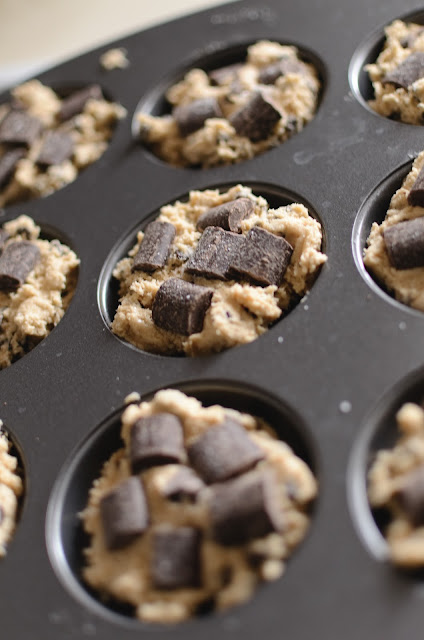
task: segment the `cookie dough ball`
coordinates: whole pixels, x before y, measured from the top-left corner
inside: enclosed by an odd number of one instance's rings
[[[23,490],[23,485],[22,480],[18,472],[18,459],[10,453],[10,443],[5,432],[2,428],[2,423],[0,420],[0,558],[6,554],[7,546],[11,539],[15,531],[19,498],[22,494]]]
[[[320,250],[322,242],[321,226],[300,203],[272,209],[264,198],[253,195],[250,188],[238,185],[223,193],[216,190],[192,191],[187,202],[178,202],[162,207],[158,219],[138,233],[136,244],[126,257],[117,264],[113,274],[120,284],[120,301],[111,327],[114,333],[139,348],[151,352],[171,355],[182,354],[192,356],[208,354],[253,341],[308,291],[326,257]]]
[[[77,279],[79,260],[72,250],[57,240],[40,239],[40,228],[28,216],[21,216],[4,224],[0,231],[0,368],[7,367],[30,351],[34,347],[41,342],[60,321],[69,305],[75,290]]]
[[[382,50],[375,63],[366,66],[374,91],[374,99],[369,101],[369,105],[378,113],[383,116],[399,120],[406,123],[420,125],[424,124],[424,29],[423,25],[408,23],[396,20],[385,29],[386,39]]]
[[[414,308],[424,311],[424,194],[422,187],[424,183],[424,151],[416,159],[411,170],[405,179],[401,187],[393,196],[388,210],[384,220],[381,224],[373,223],[364,254],[364,263],[367,269],[380,284],[399,301]]]
[[[108,597],[131,604],[137,617],[147,622],[174,623],[190,618],[206,606],[215,610],[223,610],[248,600],[259,582],[275,580],[282,575],[288,557],[303,538],[309,526],[308,508],[318,491],[315,478],[307,465],[261,419],[216,405],[204,408],[199,401],[176,390],[158,391],[152,401],[128,406],[122,416],[122,447],[109,458],[91,489],[87,505],[81,515],[84,529],[90,537],[90,546],[85,550],[86,562],[82,578],[104,599]]]
[[[62,99],[50,88],[34,79],[12,89],[12,99],[9,103],[0,105],[0,207],[13,203],[48,195],[75,180],[79,172],[99,158],[107,147],[117,121],[127,113],[122,106],[105,100],[99,85],[91,85],[73,93]]]
[[[378,509],[384,508],[389,512],[390,522],[384,533],[388,544],[390,558],[395,565],[406,568],[424,568],[424,411],[422,405],[409,402],[403,405],[396,415],[400,435],[393,449],[379,451],[370,469],[368,477],[368,494],[371,507]]]
[[[207,167],[237,163],[250,158],[278,145],[303,128],[313,117],[317,108],[320,83],[317,72],[313,65],[300,60],[296,47],[284,46],[274,42],[260,41],[248,48],[246,61],[215,70],[207,73],[200,69],[194,69],[188,72],[183,80],[169,89],[166,97],[172,108],[171,114],[157,117],[142,113],[137,114],[140,139],[159,157],[170,164],[181,167],[194,166]]]

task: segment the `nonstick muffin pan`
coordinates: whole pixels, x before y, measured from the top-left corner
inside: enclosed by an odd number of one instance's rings
[[[424,585],[420,576],[400,572],[387,564],[384,539],[368,507],[365,492],[365,472],[375,450],[393,439],[393,415],[403,400],[424,398],[423,314],[398,303],[380,289],[364,269],[360,255],[373,220],[383,220],[390,197],[408,171],[413,158],[424,148],[424,128],[384,119],[367,108],[370,89],[362,66],[374,58],[382,44],[384,26],[399,17],[424,23],[424,9],[411,1],[338,3],[328,0],[316,4],[302,0],[262,5],[243,1],[189,16],[112,43],[128,50],[128,68],[102,71],[98,57],[113,45],[107,45],[44,73],[39,80],[55,89],[99,83],[107,97],[125,106],[129,116],[119,122],[106,153],[71,184],[48,197],[2,210],[1,222],[27,213],[46,231],[70,246],[82,260],[75,297],[63,319],[47,338],[13,366],[1,372],[1,418],[20,456],[26,492],[16,533],[0,566],[0,623],[3,636],[11,640],[99,637],[103,639],[156,637],[158,632],[177,638],[277,638],[284,636],[307,640],[316,635],[347,640],[418,638],[422,635]],[[81,584],[80,572],[84,539],[77,515],[84,506],[88,488],[118,441],[119,417],[126,395],[135,390],[144,398],[163,387],[176,387],[210,402],[249,411],[268,420],[311,466],[320,484],[308,535],[293,555],[282,578],[259,587],[250,602],[221,614],[208,614],[170,628],[139,623],[122,607],[107,606]],[[326,262],[308,296],[255,342],[204,358],[172,358],[144,353],[118,340],[107,327],[116,289],[110,279],[112,256],[123,257],[138,229],[164,205],[191,191],[239,183],[286,202],[289,195],[308,205],[323,226]],[[316,117],[298,134],[276,148],[238,165],[208,169],[176,169],[157,159],[134,138],[130,121],[138,105],[160,112],[164,90],[194,66],[218,67],[236,61],[241,49],[263,38],[293,45],[318,66],[323,90]]]

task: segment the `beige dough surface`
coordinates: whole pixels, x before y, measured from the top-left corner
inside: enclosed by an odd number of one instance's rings
[[[261,419],[216,405],[204,409],[199,401],[174,390],[162,390],[155,395],[152,401],[129,405],[123,414],[121,435],[125,446],[113,454],[103,467],[101,475],[93,484],[87,506],[81,515],[85,531],[91,536],[91,545],[85,550],[87,566],[83,570],[83,578],[104,597],[109,596],[134,605],[136,617],[149,622],[172,623],[181,621],[193,615],[198,606],[213,597],[217,610],[223,610],[249,599],[259,581],[276,580],[283,572],[287,558],[303,538],[309,525],[308,504],[314,499],[317,489],[315,478],[307,465],[295,455],[288,445],[276,439],[275,433]],[[151,524],[147,531],[124,549],[110,551],[106,549],[98,505],[103,496],[131,475],[128,454],[130,431],[137,418],[167,411],[178,416],[183,426],[185,445],[189,444],[195,437],[213,428],[228,415],[243,425],[252,440],[262,449],[266,456],[256,467],[272,468],[276,474],[280,506],[285,524],[283,531],[252,540],[241,546],[225,547],[213,541],[208,533],[208,514],[205,501],[208,488],[203,489],[197,502],[173,502],[165,498],[161,492],[164,482],[178,467],[174,465],[157,466],[145,471],[141,475],[149,506]],[[149,575],[151,535],[156,526],[168,522],[176,526],[193,526],[203,531],[203,540],[201,552],[202,586],[198,588],[181,588],[168,591],[153,588]],[[250,562],[254,555],[256,563]]]
[[[111,326],[114,333],[139,348],[151,352],[173,355],[182,353],[191,356],[208,354],[253,341],[281,316],[283,311],[305,294],[311,286],[320,266],[326,261],[326,256],[321,253],[322,234],[320,225],[302,204],[293,204],[275,209],[271,209],[264,198],[253,195],[250,188],[238,185],[222,194],[217,190],[191,191],[188,202],[180,202],[162,207],[157,220],[171,222],[177,230],[166,265],[151,274],[141,271],[131,272],[132,261],[143,238],[143,232],[138,232],[137,243],[128,256],[119,262],[112,275],[120,281],[120,302]],[[242,221],[242,233],[246,234],[253,226],[258,226],[272,233],[283,236],[295,249],[281,285],[263,287],[233,280],[223,281],[184,274],[185,263],[195,249],[202,234],[196,230],[196,222],[201,215],[210,208],[241,196],[249,198],[255,203],[255,211],[250,217]],[[161,283],[171,277],[181,277],[195,283],[213,289],[212,303],[206,314],[202,331],[188,336],[183,336],[157,327],[152,320],[152,304]]]
[[[382,224],[373,223],[370,234],[367,240],[367,247],[364,252],[364,263],[366,267],[381,284],[399,301],[414,308],[424,311],[424,267],[420,267],[399,270],[390,265],[383,235],[384,230],[390,226],[400,222],[424,216],[424,208],[409,205],[407,201],[408,194],[424,164],[424,151],[416,159],[411,170],[405,179],[401,187],[392,197],[388,211]]]
[[[6,244],[22,240],[29,240],[38,247],[41,257],[22,285],[14,292],[0,291],[0,368],[5,368],[27,353],[47,336],[62,318],[71,301],[76,286],[79,260],[73,251],[58,241],[40,239],[40,229],[28,216],[22,216],[4,224],[3,228],[11,235]]]
[[[12,89],[12,97],[22,105],[27,113],[41,120],[44,126],[44,131],[34,142],[29,149],[27,155],[18,162],[11,179],[0,189],[0,207],[10,204],[48,195],[74,181],[81,170],[94,162],[103,154],[107,147],[117,121],[126,115],[126,111],[121,105],[103,100],[89,100],[81,113],[60,124],[56,120],[63,100],[51,89],[34,79]],[[73,156],[61,163],[44,168],[35,163],[43,141],[43,136],[46,131],[57,131],[69,133],[74,143]],[[2,104],[0,108],[0,123],[10,110],[9,104]],[[7,150],[6,144],[0,144],[0,158]]]
[[[121,48],[114,48],[110,49],[100,56],[100,63],[103,68],[107,71],[115,69],[123,69],[129,66],[129,61],[127,57],[127,53],[125,49]]]
[[[386,40],[384,46],[375,63],[365,66],[373,85],[375,98],[368,103],[377,113],[383,116],[401,120],[402,122],[419,125],[424,124],[423,116],[424,110],[424,78],[419,79],[407,88],[396,88],[394,84],[380,82],[388,72],[393,70],[411,54],[415,52],[424,52],[424,34],[423,25],[411,23],[406,23],[396,20],[385,29]]]
[[[404,404],[398,412],[396,418],[400,436],[393,448],[379,451],[370,469],[368,477],[368,493],[371,506],[375,508],[387,507],[391,516],[391,521],[385,533],[389,548],[390,558],[394,564],[405,567],[424,567],[424,526],[414,527],[396,499],[395,493],[401,488],[408,473],[424,464],[424,411],[422,407],[414,403],[409,402]]]
[[[311,64],[302,62],[295,46],[284,46],[274,42],[261,41],[247,48],[247,58],[239,72],[236,83],[230,82],[222,86],[213,86],[206,72],[200,69],[193,69],[187,73],[183,80],[169,89],[166,95],[168,102],[174,107],[188,104],[196,99],[212,97],[218,99],[223,115],[219,117],[207,119],[202,128],[185,137],[181,136],[175,120],[172,116],[155,117],[141,112],[137,117],[140,138],[160,158],[175,166],[197,166],[208,167],[236,163],[250,158],[280,144],[304,127],[314,116],[317,106],[320,83],[316,69]],[[247,103],[255,91],[265,91],[282,113],[270,137],[253,143],[248,137],[238,135],[227,119],[236,111]],[[259,84],[258,75],[261,69],[283,58],[300,63],[303,72],[291,72],[279,77],[272,85]]]
[[[15,530],[18,505],[18,500],[22,493],[23,489],[23,485],[22,480],[18,473],[18,462],[17,458],[9,453],[10,448],[10,444],[6,434],[2,429],[2,424],[0,420],[0,558],[6,554],[6,548],[12,537]]]

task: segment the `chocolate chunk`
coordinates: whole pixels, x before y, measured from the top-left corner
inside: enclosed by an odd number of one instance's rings
[[[58,116],[59,121],[63,122],[82,112],[86,104],[91,99],[100,100],[104,99],[100,85],[94,84],[72,93],[71,95],[62,101],[60,110]]]
[[[236,131],[238,135],[247,137],[253,142],[258,142],[267,138],[272,134],[276,124],[280,120],[282,113],[260,92],[256,92],[249,102],[230,117],[230,122]]]
[[[153,534],[152,544],[151,573],[153,586],[158,589],[168,589],[191,588],[200,586],[200,555],[201,535],[199,530],[191,527],[181,527],[175,528],[163,527],[155,530]]]
[[[262,68],[259,73],[258,78],[259,83],[269,85],[274,84],[278,77],[286,75],[289,73],[301,74],[305,75],[305,67],[298,61],[285,58],[270,64]]]
[[[174,109],[172,114],[177,123],[182,136],[186,136],[201,128],[206,120],[210,118],[222,117],[222,112],[216,99],[212,97],[208,97],[206,98],[198,99],[186,105],[182,105]]]
[[[170,477],[163,488],[163,494],[168,498],[179,501],[184,499],[193,500],[195,499],[200,490],[202,490],[205,486],[202,480],[197,476],[193,470],[187,467],[181,467]]]
[[[128,545],[145,531],[149,523],[148,506],[142,484],[139,478],[133,476],[124,481],[103,497],[100,503],[100,512],[107,549],[111,550],[119,549]]]
[[[236,63],[231,65],[230,65],[213,70],[208,74],[211,84],[220,86],[224,85],[228,85],[235,81],[238,77],[238,73],[244,64],[240,63]]]
[[[244,238],[245,244],[234,258],[230,266],[230,275],[234,274],[238,274],[246,277],[254,283],[263,286],[274,285],[279,286],[290,261],[293,251],[292,247],[283,237],[278,236],[258,227],[253,227]]]
[[[412,471],[405,477],[403,487],[395,494],[402,509],[405,511],[406,515],[413,525],[418,527],[424,525],[424,465],[421,466]]]
[[[195,251],[186,265],[186,270],[188,273],[207,278],[215,278],[223,280],[227,279],[227,276],[231,262],[244,243],[244,237],[238,234],[223,230],[218,227],[211,226],[206,228],[201,237]]]
[[[12,175],[15,169],[18,162],[26,155],[26,151],[21,147],[16,147],[18,148],[11,149],[5,152],[0,158],[0,187],[7,183],[7,182]]]
[[[132,270],[143,270],[148,272],[152,272],[164,266],[165,266],[169,251],[171,245],[175,236],[175,227],[171,223],[158,221],[154,221],[149,223],[144,231],[144,236],[138,251],[134,259]]]
[[[39,165],[43,165],[47,166],[60,164],[72,156],[74,146],[72,138],[68,133],[57,131],[48,131],[45,136],[42,147],[36,161]]]
[[[225,418],[224,422],[209,429],[194,441],[188,451],[190,462],[199,475],[208,483],[219,482],[240,474],[251,468],[264,457],[262,450],[249,438],[244,428],[237,422],[230,418]]]
[[[133,473],[139,473],[152,466],[178,462],[184,462],[186,457],[184,445],[183,430],[180,420],[175,415],[167,413],[161,413],[138,419],[132,427],[130,439],[130,460]]]
[[[22,241],[8,244],[0,257],[0,290],[14,290],[24,283],[28,275],[40,259],[40,252],[37,246],[28,241]]]
[[[209,502],[212,532],[213,538],[221,544],[230,546],[244,543],[254,538],[258,538],[282,529],[283,525],[283,517],[280,507],[276,479],[273,472],[268,469],[263,471],[256,470],[221,484],[217,484],[212,487]]]
[[[382,84],[390,83],[394,85],[398,88],[402,88],[406,89],[416,81],[424,76],[424,52],[415,52],[410,55],[400,64],[393,70],[387,73],[381,80]]]
[[[396,269],[401,270],[424,266],[424,216],[422,217],[402,222],[386,228],[383,233],[383,237],[390,263]]]
[[[232,201],[224,203],[215,207],[209,209],[198,218],[197,225],[197,230],[203,230],[209,226],[220,227],[225,230],[237,233],[241,232],[240,222],[254,213],[255,206],[253,201],[248,198],[243,197]]]
[[[155,324],[160,328],[180,334],[185,335],[189,335],[202,331],[205,315],[211,303],[213,294],[213,290],[176,278],[171,278],[163,283],[160,287],[155,298],[152,309],[152,317]]]
[[[407,197],[408,204],[412,206],[419,206],[424,207],[424,166],[420,171]]]
[[[10,237],[8,232],[5,229],[1,228],[0,229],[0,251],[3,249],[6,242],[9,238]]]
[[[20,145],[30,146],[42,131],[42,125],[41,121],[25,112],[21,111],[12,110],[5,116],[0,125],[0,143],[8,143]]]

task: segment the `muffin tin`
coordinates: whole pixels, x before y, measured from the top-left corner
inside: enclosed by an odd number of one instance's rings
[[[256,638],[263,634],[272,640],[284,636],[307,640],[314,634],[356,640],[415,638],[422,632],[423,578],[402,573],[387,565],[384,540],[366,502],[365,483],[366,466],[375,449],[393,438],[393,416],[402,401],[424,396],[424,361],[420,348],[424,315],[394,301],[376,285],[362,266],[361,253],[372,221],[383,219],[390,196],[409,169],[412,157],[424,148],[424,129],[381,118],[366,106],[369,88],[361,66],[381,47],[384,25],[399,17],[424,23],[424,13],[411,0],[348,4],[327,0],[318,3],[269,0],[266,5],[240,1],[165,24],[107,45],[42,74],[40,80],[53,88],[100,83],[107,97],[126,106],[128,117],[119,122],[107,151],[73,183],[46,198],[13,206],[1,212],[0,223],[24,213],[73,249],[82,261],[76,294],[62,321],[38,347],[2,373],[1,417],[20,455],[25,477],[26,493],[16,534],[0,567],[0,626],[9,640],[98,637],[107,640],[156,637],[158,630],[175,638]],[[222,614],[209,614],[171,628],[144,625],[132,618],[122,607],[107,607],[80,583],[81,546],[84,542],[77,515],[85,501],[87,489],[111,450],[117,446],[119,417],[126,394],[136,390],[144,397],[167,385],[180,388],[201,398],[265,416],[311,465],[320,484],[308,536],[293,555],[281,580],[260,586],[251,602]],[[253,343],[200,359],[164,357],[140,352],[111,335],[107,322],[114,291],[110,278],[111,262],[152,214],[190,190],[240,183],[256,187],[260,193],[294,195],[309,205],[323,225],[327,261],[309,294],[284,318]],[[210,68],[229,61],[233,53],[262,38],[295,45],[318,61],[323,84],[321,103],[314,120],[284,144],[240,165],[203,170],[173,168],[157,159],[134,139],[130,121],[139,103],[159,110],[164,89],[187,70],[207,60]],[[99,56],[113,45],[127,48],[130,67],[106,72],[100,68]]]

